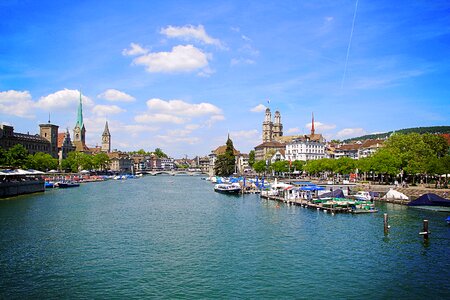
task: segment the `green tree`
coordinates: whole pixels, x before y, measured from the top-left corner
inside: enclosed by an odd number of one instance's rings
[[[270,169],[279,174],[279,173],[283,173],[288,172],[289,168],[289,162],[287,161],[276,161],[270,165]]]
[[[334,172],[335,172],[342,175],[346,175],[354,172],[356,168],[356,162],[355,160],[348,157],[342,157],[338,159],[337,159],[334,164]]]
[[[26,167],[25,166],[27,162],[29,153],[28,152],[23,145],[19,144],[16,144],[16,145],[12,147],[7,151],[6,158],[6,162],[8,165],[20,168]]]
[[[157,148],[154,150],[154,154],[159,158],[165,158],[169,157],[161,150],[163,149]]]
[[[110,161],[110,160],[107,154],[105,153],[99,153],[94,156],[93,155],[92,162],[93,168],[99,170],[106,170],[109,165]]]
[[[234,148],[233,143],[229,137],[228,138],[226,144],[226,149],[224,154],[218,155],[214,166],[215,174],[219,176],[229,176],[235,172],[235,163]]]
[[[305,161],[295,160],[296,161],[292,161],[291,170],[292,171],[301,171],[303,170],[306,163]]]
[[[264,160],[258,160],[260,161],[256,161],[253,165],[253,169],[259,174],[264,173],[267,169],[266,161]]]
[[[255,152],[256,151],[252,150],[249,152],[249,156],[248,163],[250,167],[253,167],[253,165],[255,162]]]
[[[401,158],[397,155],[393,153],[389,148],[383,148],[379,150],[371,157],[372,161],[372,165],[373,171],[379,174],[394,176],[400,173],[401,162]],[[388,180],[388,176],[385,176],[386,180]]]
[[[34,169],[42,171],[47,171],[53,169],[57,169],[58,167],[58,159],[52,157],[49,153],[38,152],[33,155],[29,155],[28,158],[27,164],[27,168]]]

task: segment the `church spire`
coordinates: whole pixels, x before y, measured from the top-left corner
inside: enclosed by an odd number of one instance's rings
[[[312,122],[311,131],[311,135],[312,137],[315,133],[314,122],[314,113],[312,113]]]
[[[110,136],[110,133],[108,125],[108,121],[106,121],[104,130],[103,135],[103,136],[107,135]]]
[[[78,125],[81,129],[84,126],[83,123],[82,105],[82,95],[80,90],[80,97],[78,109],[77,116],[77,121],[76,125]]]

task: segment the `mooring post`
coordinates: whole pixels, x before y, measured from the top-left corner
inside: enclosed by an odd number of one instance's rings
[[[429,223],[428,220],[423,220],[423,231],[418,234],[423,235],[424,240],[428,240],[430,232],[429,231],[429,226],[428,228]]]
[[[388,223],[388,214],[386,213],[384,213],[384,233],[386,236],[389,232],[389,229],[390,227]]]

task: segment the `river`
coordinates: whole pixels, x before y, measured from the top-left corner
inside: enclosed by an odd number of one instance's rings
[[[194,176],[150,176],[139,179],[82,184],[79,188],[55,190],[0,201],[0,299],[23,298],[102,298],[115,299],[132,298],[184,299],[237,298],[256,299],[401,299],[450,298],[450,227],[445,222],[446,214],[421,210],[392,204],[376,203],[380,213],[363,215],[329,214],[296,206],[279,205],[273,201],[263,200],[257,195],[232,196],[215,193],[212,184]],[[429,219],[431,233],[429,242],[425,244],[420,234],[423,219]],[[383,231],[383,212],[389,213],[391,231],[386,237]]]

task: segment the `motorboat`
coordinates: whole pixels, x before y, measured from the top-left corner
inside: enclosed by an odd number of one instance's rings
[[[57,185],[58,188],[66,188],[79,187],[80,185],[79,183],[71,181],[64,181],[62,182],[58,182]]]
[[[355,199],[365,201],[371,201],[372,199],[372,197],[369,192],[365,191],[358,191],[354,196]]]
[[[219,183],[221,184],[216,184],[214,187],[214,191],[217,192],[227,194],[239,194],[241,191],[241,186],[237,183]]]

